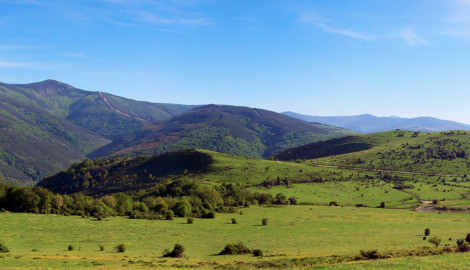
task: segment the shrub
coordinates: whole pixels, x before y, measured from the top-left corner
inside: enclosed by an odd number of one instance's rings
[[[237,222],[235,218],[232,218],[231,220],[232,224],[237,224]]]
[[[99,245],[100,251],[104,251],[105,249],[106,248],[102,245]]]
[[[245,208],[249,208],[250,206],[250,204],[247,200],[244,205]]]
[[[431,202],[434,204],[438,204],[439,202],[439,200],[435,199]]]
[[[385,208],[385,202],[381,202],[380,204],[380,208]]]
[[[429,228],[426,228],[424,232],[425,236],[431,235],[430,234],[431,232]]]
[[[458,247],[458,251],[461,252],[469,252],[470,250],[470,244],[468,242],[464,242],[459,246]]]
[[[171,210],[170,209],[167,213],[166,218],[166,220],[174,220],[174,212]]]
[[[289,200],[291,205],[296,205],[300,204],[298,202],[298,198],[294,196],[290,197],[289,197],[288,201]]]
[[[336,201],[332,201],[328,204],[331,206],[339,206],[338,202]]]
[[[469,242],[470,244],[470,233],[468,234],[467,235],[465,241]]]
[[[5,213],[7,211],[3,208],[1,208],[0,211],[1,213]]]
[[[437,237],[433,237],[429,239],[428,242],[435,245],[436,247],[437,248],[440,244],[442,241],[440,238]]]
[[[218,254],[221,255],[233,255],[250,254],[253,252],[245,246],[242,242],[237,243],[239,244],[227,244],[223,250]]]
[[[210,212],[202,216],[204,218],[214,219],[216,216],[215,212],[211,212],[213,211]]]
[[[423,240],[426,240],[427,238],[428,237],[423,237]]]
[[[381,257],[382,255],[381,253],[376,250],[370,250],[366,251],[364,250],[360,250],[361,255],[365,258],[370,259],[377,259]]]
[[[163,253],[163,257],[169,257],[180,258],[184,257],[184,253],[185,249],[182,245],[177,243],[178,244],[175,244],[173,251],[170,252],[169,249],[165,249]]]
[[[9,251],[8,246],[7,248],[3,242],[0,242],[0,253],[8,253]]]
[[[253,251],[253,255],[257,257],[262,257],[263,255],[263,254],[262,250],[258,249],[254,249]]]
[[[125,244],[120,244],[116,246],[113,248],[117,251],[116,252],[120,253],[124,253],[126,249],[126,248]]]
[[[266,226],[268,222],[268,218],[263,218],[262,221],[262,225],[265,226]]]
[[[190,218],[187,219],[187,223],[189,224],[193,224],[193,221],[194,219],[190,217]]]

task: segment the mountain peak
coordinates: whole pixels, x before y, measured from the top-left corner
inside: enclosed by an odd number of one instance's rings
[[[56,80],[48,79],[47,80],[30,84],[24,85],[35,90],[40,96],[44,97],[48,97],[54,94],[56,94],[60,92],[65,91],[75,90],[76,88],[70,85],[61,82]]]

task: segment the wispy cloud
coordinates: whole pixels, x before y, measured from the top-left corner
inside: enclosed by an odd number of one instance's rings
[[[402,30],[398,30],[393,34],[365,34],[352,29],[348,29],[338,28],[330,25],[334,23],[331,20],[323,18],[314,12],[310,12],[301,14],[298,19],[303,22],[308,23],[327,33],[337,34],[349,37],[367,40],[373,40],[377,41],[382,39],[395,38],[403,40],[405,45],[410,46],[431,45],[431,43],[425,39],[419,36],[413,31],[409,28]]]
[[[346,29],[336,28],[331,26],[327,24],[327,20],[321,17],[317,14],[313,12],[308,12],[310,13],[303,13],[299,18],[300,21],[312,24],[313,25],[325,32],[336,34],[338,34],[350,37],[362,39],[367,40],[372,40],[375,38],[374,37],[367,35],[365,35],[351,29]]]
[[[194,18],[174,17],[165,17],[148,12],[143,11],[139,11],[137,12],[133,12],[138,16],[141,21],[146,22],[162,24],[175,24],[198,25],[205,25],[210,24],[210,20],[208,18],[198,17]]]
[[[26,50],[37,49],[37,47],[30,46],[18,45],[0,45],[0,50]]]
[[[91,58],[87,55],[82,53],[68,53],[63,55],[66,57],[72,57],[77,58],[87,59]]]
[[[31,63],[27,63],[15,62],[8,62],[0,61],[0,67],[31,67],[35,64]]]
[[[389,36],[392,38],[400,38],[404,41],[406,45],[412,46],[425,45],[429,46],[431,43],[423,38],[422,38],[418,36],[410,29],[406,29],[404,30],[399,32],[398,34]]]

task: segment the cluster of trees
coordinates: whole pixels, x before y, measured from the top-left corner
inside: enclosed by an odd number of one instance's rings
[[[283,193],[275,196],[268,193],[252,192],[240,184],[225,183],[214,187],[203,186],[199,181],[186,178],[176,180],[158,184],[150,189],[124,193],[117,193],[96,198],[80,194],[72,196],[61,194],[56,194],[42,187],[31,188],[6,185],[0,182],[0,209],[15,212],[23,212],[45,214],[56,214],[90,216],[94,216],[100,219],[111,216],[127,216],[138,219],[142,218],[151,219],[171,219],[175,216],[184,217],[199,217],[212,218],[217,213],[235,212],[236,207],[248,207],[254,204],[298,204],[296,197],[287,198]]]

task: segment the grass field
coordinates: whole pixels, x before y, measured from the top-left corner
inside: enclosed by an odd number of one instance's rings
[[[459,213],[446,214],[424,213],[401,210],[365,208],[302,206],[268,207],[254,206],[240,209],[243,214],[227,214],[219,215],[214,219],[196,219],[194,224],[186,224],[186,219],[177,219],[171,221],[132,220],[121,218],[111,218],[100,222],[78,217],[8,213],[0,214],[2,225],[0,237],[12,252],[0,256],[0,268],[81,268],[92,266],[105,269],[121,267],[128,269],[153,267],[182,268],[198,267],[202,269],[219,267],[226,268],[238,267],[245,268],[253,268],[255,263],[266,260],[334,255],[357,255],[360,249],[399,250],[431,245],[422,239],[425,228],[431,228],[431,236],[437,236],[443,239],[443,244],[455,244],[455,239],[464,237],[469,231],[468,224],[469,214]],[[457,254],[431,257],[384,260],[375,262],[353,263],[335,265],[330,267],[346,269],[380,268],[394,265],[406,268],[417,262],[428,263],[426,269],[435,269],[448,263],[455,263],[462,266],[469,254]],[[216,256],[226,244],[242,241],[250,248],[258,248],[264,251],[269,257],[258,259],[250,255],[226,256]],[[161,258],[161,254],[164,248],[172,248],[175,243],[180,243],[186,247],[186,258],[180,259]],[[115,253],[112,247],[122,243],[127,244],[126,253]],[[261,218],[268,218],[268,226],[261,226]],[[99,251],[98,244],[106,246],[106,251]],[[69,244],[75,247],[75,251],[66,251]],[[230,218],[236,218],[238,224],[230,224]]]

